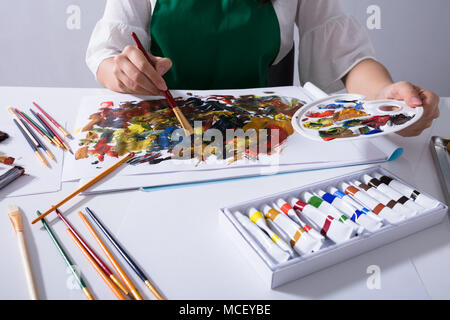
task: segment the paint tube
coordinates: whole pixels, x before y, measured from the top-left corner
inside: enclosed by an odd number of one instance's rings
[[[367,207],[373,212],[383,219],[390,223],[397,223],[407,218],[403,215],[398,214],[391,209],[380,203],[367,194],[366,192],[361,190],[354,186],[349,185],[348,183],[343,182],[338,186],[345,191],[344,192],[353,197]]]
[[[262,210],[267,218],[271,220],[281,229],[289,236],[290,240],[291,247],[298,253],[302,255],[308,254],[319,250],[323,243],[312,237],[302,228],[288,217],[280,212],[276,210],[268,205],[265,205]]]
[[[418,204],[423,207],[428,209],[432,209],[438,207],[440,203],[436,200],[431,198],[408,186],[394,179],[387,176],[383,176],[380,174],[376,173],[373,175],[383,183],[389,186],[398,191],[404,195],[412,199]]]
[[[269,219],[266,219],[267,224],[272,231],[279,235],[282,240],[286,243],[290,243],[290,239],[288,235]],[[294,251],[295,256],[298,256],[298,254]]]
[[[321,230],[321,234],[325,236],[334,242],[338,244],[346,241],[350,239],[354,232],[353,228],[350,226],[340,222],[333,217],[324,213],[313,206],[303,201],[296,198],[290,198],[289,202],[296,211],[298,211],[316,224]]]
[[[304,224],[302,220],[301,220],[293,209],[287,202],[280,198],[275,202],[274,203],[274,208],[278,210],[278,209],[285,214],[295,222],[298,224],[308,232],[304,226],[301,224]]]
[[[262,247],[272,259],[278,263],[282,263],[288,261],[290,255],[284,251],[278,246],[256,225],[240,212],[239,211],[234,213],[235,217],[248,232]]]
[[[320,234],[320,233],[310,226],[308,225],[300,219],[297,215],[295,211],[290,204],[285,201],[285,200],[280,198],[276,201],[276,205],[280,208],[280,210],[301,226],[307,232],[313,237],[321,241],[325,239],[325,237]]]
[[[267,234],[273,241],[275,243],[284,251],[288,253],[291,257],[294,255],[294,251],[292,249],[288,244],[269,228],[263,214],[254,208],[250,208],[247,213],[250,220],[260,228],[266,232]]]
[[[425,209],[410,199],[389,186],[381,182],[381,181],[366,174],[363,177],[363,181],[370,186],[375,187],[384,194],[399,203],[402,204],[410,210],[416,212],[416,214],[424,211]]]
[[[329,193],[325,192],[321,190],[317,190],[317,195],[330,204],[334,206],[345,214],[353,221],[359,224],[369,231],[373,232],[381,228],[383,224],[378,220],[373,219],[364,212],[359,210],[343,200]]]
[[[383,220],[370,210],[367,208],[363,206],[358,202],[356,201],[344,192],[334,187],[330,187],[327,189],[329,193],[341,199],[354,207],[358,210],[364,212],[369,216],[374,219],[378,221],[382,221]]]
[[[359,181],[354,180],[350,182],[357,187],[365,191],[372,197],[393,210],[403,215],[407,218],[413,217],[418,212],[410,210],[406,207],[392,199],[377,189]]]
[[[352,221],[344,214],[334,207],[322,199],[314,195],[309,192],[304,192],[302,196],[303,200],[328,215],[330,215],[339,221],[347,225],[351,226],[356,234],[360,234],[364,231],[364,227],[359,225]]]

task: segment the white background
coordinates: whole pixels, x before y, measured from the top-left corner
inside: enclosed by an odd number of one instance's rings
[[[98,85],[86,66],[84,60],[85,52],[92,29],[103,13],[105,0],[1,0],[0,8],[0,86],[37,86],[60,87],[97,87]],[[381,29],[368,30],[370,36],[373,41],[379,60],[388,66],[396,80],[408,80],[435,91],[441,96],[450,96],[450,44],[449,40],[450,28],[449,14],[450,10],[450,0],[341,0],[346,12],[355,15],[367,29],[367,8],[371,5],[378,5],[381,10]],[[77,5],[81,10],[80,29],[67,29],[67,20],[72,15],[65,12],[70,5]]]

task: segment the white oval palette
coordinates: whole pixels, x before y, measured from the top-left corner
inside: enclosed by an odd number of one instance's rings
[[[350,140],[370,138],[397,132],[411,125],[417,121],[422,117],[423,111],[423,107],[411,108],[405,102],[396,100],[382,100],[366,101],[364,96],[353,94],[339,94],[341,95],[328,96],[315,101],[306,105],[298,110],[294,115],[292,119],[292,125],[297,132],[308,138],[321,141],[342,140]]]

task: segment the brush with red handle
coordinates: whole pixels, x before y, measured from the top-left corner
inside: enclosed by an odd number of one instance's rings
[[[165,97],[177,118],[182,127],[186,133],[186,134],[190,136],[194,133],[194,131],[188,120],[186,118],[180,109],[177,105],[172,95],[169,90],[165,90],[164,93]],[[148,55],[147,52],[140,41],[136,34],[133,31],[132,36],[132,37],[138,47],[144,55],[149,63],[154,67],[154,65],[152,61]]]

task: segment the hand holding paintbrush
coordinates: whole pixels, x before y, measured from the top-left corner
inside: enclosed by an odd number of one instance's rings
[[[97,76],[98,80],[104,87],[117,92],[133,94],[159,96],[165,96],[171,108],[185,132],[189,136],[193,134],[193,129],[177,105],[170,92],[162,76],[172,67],[171,59],[153,56],[147,52],[135,33],[133,31],[132,36],[137,46],[127,46],[121,53],[116,56],[105,59],[98,67]]]
[[[187,120],[182,112],[177,105],[172,95],[168,89],[167,89],[163,91],[163,92],[169,104],[169,105],[172,109],[182,127],[185,131],[186,135],[191,136],[189,135],[193,135],[194,131],[188,120]],[[132,36],[133,40],[135,41],[137,46],[141,51],[149,63],[154,67],[154,63],[143,46],[136,34],[133,31]]]

